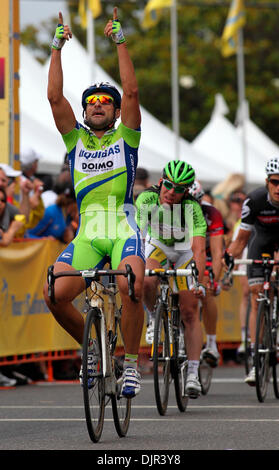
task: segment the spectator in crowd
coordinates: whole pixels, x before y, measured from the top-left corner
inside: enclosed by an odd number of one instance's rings
[[[27,180],[33,184],[31,193],[30,194],[30,201],[31,209],[36,209],[37,211],[41,211],[41,216],[43,216],[44,209],[44,205],[42,200],[41,195],[44,189],[43,187],[43,183],[36,175],[38,167],[38,162],[40,157],[34,150],[27,148],[29,149],[25,149],[21,155],[21,164],[22,174],[21,181]]]
[[[28,219],[30,211],[29,194],[31,187],[28,183],[20,184],[19,191],[19,196],[20,202],[16,202],[16,198],[15,195],[17,182],[19,177],[21,177],[22,173],[21,171],[15,170],[10,166],[4,163],[0,163],[0,183],[5,189],[6,194],[8,202],[19,207],[20,213],[24,214]]]
[[[146,189],[151,185],[149,181],[149,173],[145,168],[139,167],[138,167],[136,171],[136,175],[134,187],[133,191],[134,199],[135,200],[136,200],[140,193]]]
[[[236,190],[238,191],[234,191],[228,196],[227,201],[228,206],[229,210],[229,214],[226,219],[227,231],[228,229],[227,236],[227,240],[230,241],[233,235],[233,233],[235,225],[240,218],[241,216],[241,212],[243,203],[246,198],[246,193],[242,190]]]
[[[40,179],[42,180],[44,189],[41,195],[43,202],[45,208],[56,203],[57,195],[57,194],[54,190],[54,177],[50,174],[43,174],[45,175],[40,175]]]
[[[151,186],[149,179],[149,173],[146,169],[142,167],[138,167],[136,170],[136,172],[135,185],[139,185],[144,187],[145,188],[149,188],[147,187]]]
[[[204,194],[201,201],[206,202],[213,205],[214,203],[214,199],[211,193],[211,190],[210,189],[206,189],[204,190]]]
[[[56,203],[47,207],[43,217],[40,221],[37,226],[27,232],[27,236],[31,238],[52,237],[66,243],[70,243],[74,237],[78,222],[78,213],[74,190],[72,184],[66,183],[58,183],[55,189],[57,196]]]
[[[236,191],[242,191],[244,186],[245,182],[243,175],[235,173],[237,174],[231,174],[223,181],[213,187],[211,193],[214,199],[213,204],[221,213],[223,218],[224,223],[224,227],[225,239],[226,246],[229,244],[231,235],[230,227],[226,224],[228,219],[230,224],[229,215],[230,217],[230,209],[228,201],[231,194]]]
[[[249,299],[249,288],[247,275],[238,277],[242,290],[241,302],[239,309],[239,314],[241,330],[241,342],[237,350],[238,359],[242,359],[245,353],[245,333],[246,317]],[[237,237],[239,231],[241,219],[242,207],[244,202],[246,198],[246,194],[242,191],[236,191],[231,194],[229,199],[230,213],[232,217],[231,220],[236,220],[236,221],[232,229],[232,235],[231,240],[234,241]],[[247,273],[247,265],[239,265],[234,268]],[[240,258],[244,259],[247,258],[248,244],[243,251]]]
[[[7,197],[6,192],[4,186],[0,186],[0,246],[8,246],[13,241],[16,234],[24,225],[24,221],[25,217],[21,215],[19,209],[7,202]],[[16,217],[20,215],[22,217]],[[19,220],[15,220],[18,218]]]

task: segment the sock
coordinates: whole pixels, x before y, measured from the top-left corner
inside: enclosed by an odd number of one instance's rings
[[[214,335],[207,335],[207,343],[206,347],[212,349],[217,350],[216,339],[216,334]]]
[[[187,374],[188,376],[191,372],[192,373],[197,377],[198,377],[198,369],[200,362],[200,361],[193,360],[189,360],[188,363],[188,367]]]
[[[243,328],[241,328],[241,341],[244,342],[245,340],[245,327]]]
[[[125,354],[125,357],[123,367],[125,369],[129,367],[131,367],[137,370],[137,367],[138,355],[129,354]]]

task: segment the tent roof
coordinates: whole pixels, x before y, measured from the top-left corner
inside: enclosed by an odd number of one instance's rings
[[[192,143],[194,149],[214,159],[217,172],[219,166],[226,168],[227,176],[232,173],[241,173],[245,172],[247,183],[262,183],[264,176],[264,168],[266,159],[261,149],[256,146],[252,146],[250,142],[246,139],[245,149],[246,155],[246,162],[244,167],[243,152],[243,142],[239,131],[222,115],[214,114],[209,122]]]

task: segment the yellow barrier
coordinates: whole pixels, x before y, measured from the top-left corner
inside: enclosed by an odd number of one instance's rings
[[[79,345],[61,328],[48,310],[43,298],[43,287],[46,280],[47,267],[53,263],[64,247],[59,241],[45,240],[31,240],[14,243],[7,247],[0,247],[0,357],[50,351],[71,350],[80,349]],[[232,289],[228,292],[222,292],[220,296],[216,298],[219,316],[217,332],[217,341],[221,343],[240,342],[239,306],[241,298],[240,280],[236,278]],[[74,303],[81,312],[84,306],[84,296],[83,294]],[[140,346],[147,346],[145,339],[145,327],[144,327]]]
[[[0,247],[0,356],[6,356],[47,351],[53,351],[71,349],[78,349],[81,347],[58,324],[47,308],[43,298],[43,287],[46,280],[47,267],[53,263],[64,246],[60,242],[51,240],[37,240],[14,243],[7,247]]]

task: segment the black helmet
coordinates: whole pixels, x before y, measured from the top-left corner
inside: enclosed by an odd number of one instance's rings
[[[103,92],[108,94],[114,98],[115,105],[116,109],[121,107],[121,96],[119,92],[116,87],[115,87],[108,82],[98,82],[100,83],[96,83],[89,87],[85,90],[84,91],[82,95],[82,106],[84,110],[86,109],[86,105],[85,98],[97,92]]]

